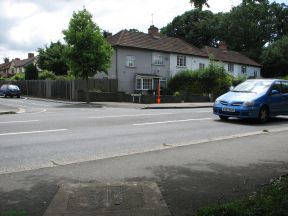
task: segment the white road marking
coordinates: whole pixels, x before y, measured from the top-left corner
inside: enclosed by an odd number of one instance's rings
[[[28,123],[33,122],[37,122],[40,120],[27,120],[25,121],[14,121],[4,122],[0,122],[0,124],[8,124],[21,123]]]
[[[43,113],[47,111],[47,109],[42,109],[42,110],[37,112],[31,113],[29,114],[38,114]]]
[[[157,114],[141,114],[129,115],[125,115],[111,116],[107,116],[91,117],[87,117],[90,119],[98,119],[111,118],[115,118],[130,117],[134,117],[149,116],[153,116],[166,115],[170,115],[174,113],[159,113]]]
[[[212,120],[212,118],[202,118],[200,119],[192,119],[176,120],[167,121],[159,122],[150,122],[146,123],[132,124],[135,126],[152,125],[160,124],[175,123],[184,122],[195,121],[199,121]]]
[[[0,134],[0,136],[4,136],[15,135],[31,134],[40,133],[44,133],[59,132],[66,131],[69,129],[57,129],[53,130],[49,130],[35,131],[20,132],[10,133],[6,133]]]

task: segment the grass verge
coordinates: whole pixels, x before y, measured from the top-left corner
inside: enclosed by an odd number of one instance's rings
[[[249,196],[249,197],[233,201],[228,203],[207,207],[200,209],[196,212],[195,216],[288,216],[288,175],[279,178],[275,180],[270,184],[264,187],[259,191],[253,195]]]

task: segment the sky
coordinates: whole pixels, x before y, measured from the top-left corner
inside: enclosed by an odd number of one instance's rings
[[[62,30],[67,29],[69,21],[72,16],[73,12],[81,10],[85,7],[93,16],[93,21],[103,30],[109,31],[114,34],[124,29],[137,29],[146,33],[152,22],[156,27],[161,28],[165,26],[177,16],[182,14],[186,11],[193,9],[193,7],[188,0],[0,0],[0,63],[4,63],[3,58],[8,56],[10,60],[17,58],[26,59],[29,51],[37,54],[37,48],[43,48],[51,43],[59,40],[63,40]],[[209,0],[210,10],[214,12],[228,12],[233,6],[237,6],[243,0]],[[288,0],[272,0],[280,3],[284,3],[288,4]]]

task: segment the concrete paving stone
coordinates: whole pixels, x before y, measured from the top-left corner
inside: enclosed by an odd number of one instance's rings
[[[67,215],[72,216],[85,215],[110,216],[114,215],[121,216],[169,216],[171,215],[159,189],[155,182],[127,183],[122,183],[106,184],[92,183],[64,184],[60,186],[59,190],[53,199],[45,213],[44,216],[58,216]]]

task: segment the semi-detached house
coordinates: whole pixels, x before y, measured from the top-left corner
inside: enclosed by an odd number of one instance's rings
[[[108,41],[114,49],[114,53],[112,59],[112,65],[108,72],[107,78],[118,79],[118,91],[121,91],[129,93],[138,92],[144,93],[150,90],[156,90],[159,80],[161,87],[166,87],[168,79],[179,72],[187,69],[194,70],[206,67],[209,62],[209,55],[214,54],[210,48],[202,49],[202,50],[178,38],[164,36],[160,35],[158,28],[152,25],[148,30],[148,34],[123,30],[116,34],[107,38]],[[256,77],[260,77],[260,65],[237,52],[237,56],[243,60],[239,61],[232,59],[234,58],[217,59],[218,55],[215,55],[215,59],[223,62],[228,72],[228,65],[234,68],[229,71],[235,75],[238,73],[238,64],[240,66],[246,67],[246,71],[241,71],[249,76],[256,75]],[[225,54],[230,56],[230,52],[224,50]],[[252,72],[254,73],[250,74],[250,67],[253,67]]]

